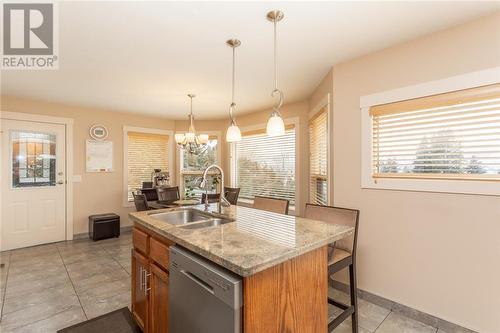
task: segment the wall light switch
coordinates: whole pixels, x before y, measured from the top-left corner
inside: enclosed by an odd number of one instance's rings
[[[73,175],[73,183],[80,183],[82,180],[82,176],[80,175]]]

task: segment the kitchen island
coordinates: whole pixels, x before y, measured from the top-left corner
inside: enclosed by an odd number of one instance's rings
[[[223,208],[222,215],[213,213],[209,216],[224,218],[226,223],[220,225],[203,227],[203,221],[190,225],[175,225],[158,218],[160,213],[173,211],[169,209],[131,213],[130,216],[134,222],[134,249],[132,255],[132,311],[136,320],[145,332],[167,332],[168,322],[169,252],[168,248],[176,244],[234,273],[243,278],[243,333],[301,332],[327,332],[327,245],[352,234],[354,228],[297,217],[273,213],[240,206]],[[203,211],[204,207],[200,205],[190,209]],[[215,210],[215,204],[209,211]]]

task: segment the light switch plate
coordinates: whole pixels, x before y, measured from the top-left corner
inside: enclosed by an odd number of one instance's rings
[[[82,176],[80,175],[73,175],[73,183],[80,183],[82,180]]]

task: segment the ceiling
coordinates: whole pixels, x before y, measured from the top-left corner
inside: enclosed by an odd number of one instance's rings
[[[489,14],[500,9],[500,2],[430,1],[302,2],[117,2],[59,2],[59,71],[3,71],[1,81],[3,94],[162,116],[174,119],[186,119],[188,111],[188,91],[197,94],[194,104],[194,112],[197,119],[209,119],[226,117],[231,95],[231,49],[224,44],[227,39],[237,37],[243,42],[237,50],[236,99],[238,114],[268,107],[274,103],[269,94],[273,87],[272,48],[272,24],[264,18],[268,10],[279,9],[284,10],[285,18],[278,26],[279,85],[285,93],[285,103],[303,100],[309,96],[333,64],[337,63]]]

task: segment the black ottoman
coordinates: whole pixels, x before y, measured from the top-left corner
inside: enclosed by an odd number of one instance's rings
[[[116,237],[120,237],[120,216],[116,214],[112,213],[107,213],[105,214],[98,214],[89,216],[89,238],[95,241],[108,238]]]

